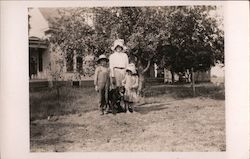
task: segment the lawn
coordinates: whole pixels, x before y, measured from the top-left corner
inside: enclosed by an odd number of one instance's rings
[[[210,84],[202,84],[197,86],[196,91],[196,97],[193,97],[192,90],[189,86],[180,85],[176,86],[164,85],[147,87],[144,93],[144,96],[136,106],[134,113],[122,113],[115,115],[109,114],[101,116],[97,106],[96,94],[93,88],[80,88],[62,87],[60,91],[60,103],[56,99],[56,91],[52,89],[45,89],[30,93],[30,140],[31,146],[30,148],[32,152],[61,152],[72,151],[76,152],[97,151],[203,151],[226,151],[225,140],[225,114],[224,87]],[[49,115],[53,116],[50,120],[46,119]]]

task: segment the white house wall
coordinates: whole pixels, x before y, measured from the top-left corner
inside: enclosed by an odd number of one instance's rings
[[[42,74],[43,78],[42,76],[43,79],[47,79],[49,73],[49,69],[50,65],[49,67],[50,61],[49,63],[50,59],[50,55],[47,49],[46,51],[44,51],[42,55],[43,61],[43,76]]]
[[[211,82],[216,84],[220,84],[225,82],[225,69],[223,65],[222,64],[219,64],[215,65],[215,66],[211,68]]]
[[[56,80],[63,81],[90,80],[94,79],[93,78],[93,76],[90,77],[81,75],[76,71],[76,59],[77,55],[74,55],[73,62],[73,71],[71,72],[67,72],[66,63],[66,57],[65,59],[64,54],[62,51],[59,46],[56,46],[52,44],[50,44],[49,48],[45,56],[46,61],[44,64],[44,71],[46,67],[46,71],[47,79],[50,80],[54,80],[52,75],[56,73],[60,73],[62,78],[57,78]],[[85,61],[94,60],[94,58],[92,56],[88,55],[84,57],[83,58],[83,64],[84,62]],[[63,64],[59,64],[58,61],[61,61],[62,63]],[[54,48],[54,49],[51,48],[55,47]],[[83,66],[84,68],[84,63]]]
[[[38,8],[31,8],[30,10],[29,8],[30,21],[30,25],[31,27],[29,33],[29,37],[30,37],[34,36],[39,38],[41,39],[45,38],[45,34],[44,32],[48,27],[49,29],[49,26],[47,20],[45,20],[45,19]]]

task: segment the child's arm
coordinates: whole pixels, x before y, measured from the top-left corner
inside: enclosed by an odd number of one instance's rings
[[[109,87],[111,81],[109,80],[111,80],[110,75],[110,68],[108,68],[107,83]]]
[[[125,52],[124,62],[125,60],[125,67],[126,69],[129,64],[128,56]]]
[[[139,80],[138,76],[136,76],[135,80],[135,84],[131,87],[137,89],[139,86]]]
[[[114,76],[113,68],[114,70],[113,60],[112,53],[109,58],[109,63],[110,73],[111,77],[115,77]]]
[[[127,78],[126,74],[125,77],[122,81],[122,86],[125,86],[126,82],[126,76]]]

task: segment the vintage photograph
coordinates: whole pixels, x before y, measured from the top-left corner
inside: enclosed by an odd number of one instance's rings
[[[28,16],[29,66],[29,100],[30,152],[221,152],[226,151],[225,108],[224,29],[223,6],[215,5],[179,5],[175,6],[160,6],[86,7],[49,7],[36,7],[28,8]]]

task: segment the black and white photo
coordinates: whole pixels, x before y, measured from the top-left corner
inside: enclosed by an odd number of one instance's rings
[[[0,158],[7,159],[35,159],[39,158],[50,159],[121,159],[149,159],[153,158],[162,159],[249,159],[249,101],[249,11],[249,1],[181,1],[177,0],[143,1],[134,0],[124,1],[105,0],[101,1],[8,1],[2,0],[0,4],[0,141]]]
[[[28,8],[29,36],[29,63],[30,117],[30,152],[84,152],[88,151],[123,152],[181,152],[190,151],[209,152],[214,151],[221,152],[226,151],[225,116],[224,53],[223,7],[214,5],[192,5],[184,6],[94,7],[40,8]]]

